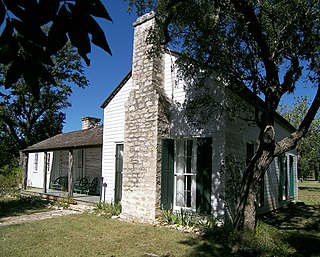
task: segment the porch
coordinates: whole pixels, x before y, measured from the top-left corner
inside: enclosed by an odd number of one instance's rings
[[[74,192],[72,197],[68,197],[68,192],[59,190],[49,189],[44,194],[43,189],[31,188],[33,189],[21,189],[21,195],[24,196],[36,196],[40,197],[44,199],[56,201],[63,200],[67,201],[73,204],[81,204],[79,203],[85,204],[94,205],[100,202],[102,198],[98,195],[90,195],[75,193]]]

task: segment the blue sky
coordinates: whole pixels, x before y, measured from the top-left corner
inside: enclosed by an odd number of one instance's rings
[[[132,56],[133,30],[132,24],[137,18],[135,13],[127,14],[128,3],[123,0],[102,0],[109,13],[113,20],[113,23],[102,19],[99,22],[105,33],[113,55],[111,56],[98,47],[92,46],[92,53],[88,55],[91,61],[91,65],[86,68],[85,74],[90,82],[90,86],[84,89],[72,85],[73,94],[70,99],[72,106],[64,110],[66,117],[65,123],[63,131],[68,132],[81,129],[81,117],[88,116],[99,117],[103,122],[103,111],[100,106],[113,90],[121,81],[131,68]]]

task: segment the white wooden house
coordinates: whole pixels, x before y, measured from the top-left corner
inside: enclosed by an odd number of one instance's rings
[[[254,152],[259,131],[255,125],[243,119],[243,115],[249,116],[254,114],[254,108],[264,103],[249,91],[238,93],[232,92],[214,78],[207,78],[204,86],[198,90],[194,89],[192,82],[178,77],[178,70],[175,62],[179,56],[169,51],[152,58],[146,53],[150,46],[145,41],[149,29],[155,25],[154,14],[150,13],[139,18],[134,25],[134,37],[132,69],[104,102],[101,106],[104,110],[104,126],[59,135],[30,147],[23,151],[29,157],[27,168],[24,174],[24,185],[43,188],[44,193],[55,178],[62,175],[68,177],[68,189],[71,194],[73,181],[84,176],[100,176],[107,187],[100,200],[111,202],[122,201],[122,218],[153,223],[161,213],[161,209],[179,210],[183,209],[224,218],[228,213],[226,203],[223,199],[231,177],[226,168],[226,163],[231,159],[236,166],[245,165],[246,161]],[[297,198],[297,150],[293,150],[274,160],[264,178],[259,195],[259,213],[273,210]],[[277,140],[289,135],[294,129],[285,119],[277,114],[275,130]],[[213,101],[207,101],[191,115],[187,116],[185,103],[201,95],[209,96]],[[233,114],[225,110],[237,110]]]
[[[104,119],[102,165],[102,175],[108,186],[104,201],[122,201],[122,218],[153,223],[159,215],[161,209],[179,210],[183,208],[194,212],[207,213],[220,217],[227,214],[225,201],[222,201],[229,175],[222,171],[227,158],[231,157],[237,164],[244,163],[254,152],[259,131],[257,127],[241,118],[242,108],[246,109],[245,113],[254,114],[254,106],[264,104],[257,97],[249,92],[242,94],[234,93],[215,80],[208,78],[205,87],[196,91],[189,83],[178,77],[175,62],[178,56],[169,51],[157,57],[150,58],[145,51],[150,48],[145,41],[148,31],[154,24],[154,14],[150,13],[139,18],[134,25],[134,44],[132,69],[101,106],[104,110]],[[265,176],[261,187],[259,199],[259,212],[271,211],[297,198],[297,154],[295,149],[274,160]],[[225,107],[219,110],[205,104],[199,113],[208,112],[209,118],[201,125],[186,116],[185,102],[202,93],[229,109],[238,109],[239,116],[227,112]],[[276,141],[290,134],[295,129],[279,114],[276,119]]]
[[[89,117],[82,117],[82,130],[59,134],[46,140],[42,141],[27,148],[22,151],[26,157],[26,163],[23,175],[23,187],[39,188],[46,194],[58,178],[63,178],[60,189],[67,191],[72,195],[72,189],[74,182],[86,177],[89,183],[94,179],[98,177],[99,185],[101,180],[102,150],[102,138],[103,128],[99,125],[100,119]],[[100,184],[96,189],[95,194],[100,194]]]

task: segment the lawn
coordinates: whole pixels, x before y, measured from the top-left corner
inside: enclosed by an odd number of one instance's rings
[[[0,218],[5,217],[12,216],[16,216],[35,213],[37,212],[48,211],[48,202],[41,199],[37,197],[33,197],[21,198],[20,195],[19,191],[17,190],[10,189],[10,190],[1,189],[0,194]]]
[[[310,205],[320,205],[320,182],[318,181],[302,181],[304,182],[299,182],[299,200],[304,202],[305,204]]]
[[[183,233],[177,230],[156,227],[146,224],[128,223],[113,219],[107,219],[103,217],[92,214],[83,214],[81,215],[71,215],[58,218],[19,225],[1,227],[0,232],[0,256],[90,256],[194,256],[196,251],[198,256],[212,256],[211,253],[215,252],[219,252],[219,256],[224,256],[225,250],[218,244],[211,243],[210,246],[207,241],[201,237],[194,234]]]
[[[284,208],[260,219],[256,234],[245,237],[241,243],[236,235],[226,229],[215,229],[205,236],[200,236],[193,233],[184,233],[178,230],[154,226],[146,224],[130,223],[91,214],[73,215],[23,224],[0,227],[0,256],[110,256],[204,256],[289,256],[320,256],[320,183],[305,181],[299,185],[300,200],[305,201],[306,205],[299,204]]]

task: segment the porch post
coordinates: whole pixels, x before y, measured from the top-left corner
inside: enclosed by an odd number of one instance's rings
[[[23,152],[19,152],[22,154],[20,154],[22,163],[22,189],[24,189],[25,190],[27,186],[27,180],[28,164],[28,153]]]
[[[43,173],[43,193],[47,193],[47,152],[44,152],[44,158]]]
[[[68,194],[71,198],[73,195],[73,172],[74,160],[73,151],[71,148],[69,151],[69,156],[68,173]]]

